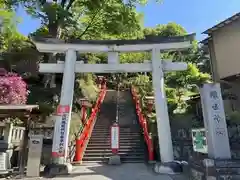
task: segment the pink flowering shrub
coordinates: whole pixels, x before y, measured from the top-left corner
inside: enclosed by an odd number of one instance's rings
[[[27,85],[23,80],[23,79],[16,74],[14,73],[5,73],[0,75],[0,104],[12,104],[16,105],[21,104],[25,104],[27,100],[28,93],[27,89]]]

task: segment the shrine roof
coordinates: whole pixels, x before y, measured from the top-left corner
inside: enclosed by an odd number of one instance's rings
[[[203,34],[211,34],[215,31],[216,31],[221,28],[224,27],[229,24],[239,19],[240,17],[240,12],[239,12],[234,15],[225,20],[210,28],[204,31]]]
[[[77,39],[61,40],[53,38],[43,37],[31,37],[33,41],[38,42],[40,42],[50,44],[61,44],[65,43],[74,44],[80,44],[99,45],[126,45],[145,44],[156,44],[167,43],[184,42],[188,41],[192,42],[195,38],[195,34],[191,34],[183,36],[167,37],[157,36],[149,35],[145,37],[145,39],[124,40],[83,40]]]
[[[28,110],[37,109],[40,107],[37,105],[0,105],[0,110]]]

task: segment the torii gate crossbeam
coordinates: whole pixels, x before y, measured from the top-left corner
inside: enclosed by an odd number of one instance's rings
[[[110,64],[85,64],[76,62],[75,71],[77,73],[112,73],[123,72],[121,73],[128,72],[152,72],[152,63],[138,63]],[[64,62],[59,62],[58,64],[48,63],[41,63],[39,67],[39,71],[42,73],[63,73],[65,64]],[[167,60],[162,60],[163,71],[181,71],[186,69],[186,63],[179,62],[173,63],[171,61]]]

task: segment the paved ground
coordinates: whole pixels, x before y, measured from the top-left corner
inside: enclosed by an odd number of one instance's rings
[[[125,164],[118,166],[100,165],[102,164],[91,163],[93,164],[86,164],[81,166],[75,167],[73,167],[73,172],[71,175],[52,178],[51,179],[54,180],[186,180],[186,178],[177,178],[179,177],[174,178],[167,175],[160,175],[153,173],[152,169],[144,164],[139,163],[135,164],[131,163],[132,164]],[[29,180],[37,180],[39,179],[44,180],[49,179],[51,178],[24,178],[22,179]],[[10,178],[13,179],[15,178]]]

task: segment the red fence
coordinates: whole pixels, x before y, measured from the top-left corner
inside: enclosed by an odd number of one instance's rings
[[[91,136],[94,125],[97,117],[97,113],[98,113],[100,109],[100,105],[101,105],[104,99],[106,92],[106,87],[104,86],[101,90],[101,91],[95,105],[89,118],[86,123],[80,136],[77,140],[76,138],[76,148],[74,162],[81,162],[89,139]]]
[[[147,145],[148,151],[148,155],[149,161],[153,161],[154,159],[154,154],[153,143],[152,138],[148,131],[148,128],[146,119],[142,111],[142,109],[141,107],[139,98],[134,87],[132,87],[131,90],[132,96],[135,103],[136,110],[136,114],[137,112],[139,122],[143,130],[144,134],[144,139]]]

